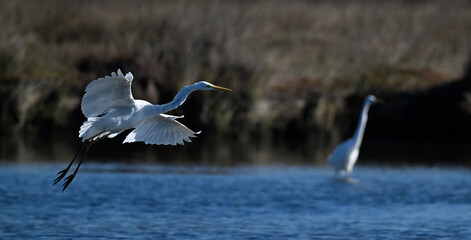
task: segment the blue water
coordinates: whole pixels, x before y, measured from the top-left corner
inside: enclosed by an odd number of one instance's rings
[[[353,176],[359,181],[355,184],[333,180],[331,169],[308,166],[290,167],[200,167],[149,165],[103,164],[86,163],[68,189],[62,194],[60,186],[51,186],[55,173],[63,168],[66,163],[56,164],[21,165],[5,164],[0,165],[0,239],[261,239],[435,239],[439,238],[462,239],[471,237],[471,171],[463,167],[437,168],[416,167],[402,168],[357,166]]]

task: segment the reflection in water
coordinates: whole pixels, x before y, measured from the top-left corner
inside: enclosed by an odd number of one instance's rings
[[[85,162],[103,162],[154,163],[169,163],[215,165],[225,166],[244,165],[261,165],[280,164],[295,165],[299,164],[320,165],[326,165],[326,158],[337,143],[333,142],[320,142],[315,140],[297,141],[286,139],[271,141],[260,139],[247,139],[241,140],[233,137],[221,136],[205,132],[190,143],[180,146],[147,145],[140,143],[122,144],[125,134],[93,145]],[[360,151],[359,165],[369,164],[404,165],[440,165],[447,164],[471,166],[471,148],[466,144],[422,143],[409,143],[373,142],[365,140]],[[6,161],[22,163],[37,162],[69,162],[79,149],[81,144],[76,134],[55,134],[39,137],[35,136],[5,135],[0,136],[0,161]]]
[[[126,134],[94,144],[89,153],[86,161],[103,161],[164,163],[205,164],[226,165],[249,164],[261,165],[284,163],[288,164],[307,163],[322,163],[328,151],[324,150],[329,148],[307,148],[302,144],[275,143],[261,140],[248,141],[240,141],[229,137],[213,136],[206,133],[199,136],[183,146],[146,145],[142,143],[122,144],[123,138]],[[69,162],[80,148],[80,140],[74,135],[58,134],[39,139],[34,137],[25,138],[18,136],[10,138],[2,137],[0,147],[0,159],[9,161],[22,162],[50,161],[57,162]],[[318,144],[314,146],[322,146]]]

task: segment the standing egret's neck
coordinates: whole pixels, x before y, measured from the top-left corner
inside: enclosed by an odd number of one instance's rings
[[[364,104],[363,105],[362,110],[357,127],[355,132],[353,138],[355,141],[355,147],[358,148],[361,146],[362,140],[364,133],[368,117],[368,111],[372,103],[371,101],[365,100]]]
[[[158,105],[153,105],[154,110],[154,114],[160,114],[165,113],[174,109],[182,105],[185,101],[190,93],[196,90],[198,90],[198,86],[196,84],[192,84],[184,87],[178,92],[172,101],[166,104]]]

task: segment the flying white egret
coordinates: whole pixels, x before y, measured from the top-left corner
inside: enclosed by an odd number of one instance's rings
[[[353,137],[345,141],[336,147],[330,155],[327,160],[333,167],[335,171],[335,176],[338,177],[340,173],[345,173],[346,180],[350,180],[349,176],[357,160],[359,155],[359,151],[362,141],[368,117],[368,111],[371,105],[377,101],[376,97],[372,95],[368,95],[364,101],[359,121],[355,132]]]
[[[143,100],[135,100],[132,95],[131,86],[133,75],[129,72],[124,76],[120,69],[115,73],[111,73],[111,76],[106,76],[98,79],[90,83],[86,88],[81,104],[81,109],[83,114],[87,119],[80,128],[79,135],[83,143],[82,147],[65,169],[56,173],[59,175],[55,180],[53,184],[54,185],[64,178],[73,163],[79,154],[83,154],[74,172],[66,178],[63,187],[63,191],[67,188],[74,178],[81,164],[91,145],[100,140],[107,138],[112,138],[124,131],[130,129],[135,129],[128,134],[123,143],[142,142],[147,144],[168,145],[184,144],[184,141],[191,142],[190,138],[195,136],[200,132],[194,132],[176,120],[181,117],[163,114],[182,105],[190,93],[197,90],[213,90],[217,89],[221,90],[232,91],[232,90],[212,84],[208,82],[202,81],[183,87],[177,94],[172,101],[166,104],[159,105],[155,105]]]

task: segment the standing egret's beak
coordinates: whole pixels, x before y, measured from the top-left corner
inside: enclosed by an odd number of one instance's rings
[[[383,99],[379,98],[377,98],[375,102],[376,103],[377,103],[381,104],[385,102]]]
[[[223,87],[212,84],[210,85],[213,89],[222,90],[228,91],[232,92],[232,90],[228,88]]]

